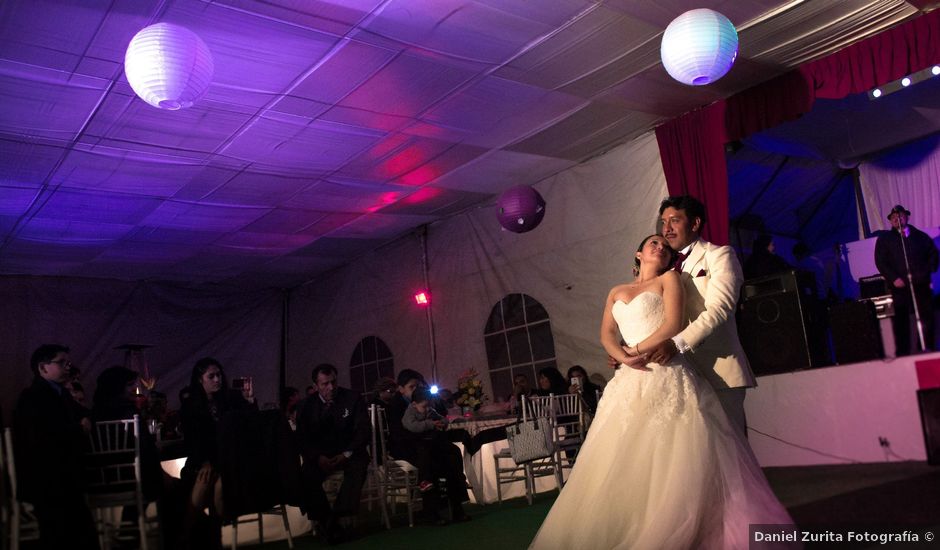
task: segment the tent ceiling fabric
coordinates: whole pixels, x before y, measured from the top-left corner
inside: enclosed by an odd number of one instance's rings
[[[662,121],[734,93],[918,15],[916,6],[904,1],[855,0],[795,3],[776,0],[634,2],[571,0],[269,0],[64,1],[5,0],[0,11],[0,273],[220,283],[245,288],[297,285],[420,226],[494,199],[494,195],[513,185],[531,184],[644,133]],[[207,94],[190,109],[161,112],[135,97],[123,73],[126,44],[140,28],[162,21],[180,24],[199,34],[213,52],[215,73]],[[664,27],[681,12],[701,6],[719,10],[740,28],[740,56],[730,74],[712,86],[691,89],[671,80],[659,62],[659,42]]]

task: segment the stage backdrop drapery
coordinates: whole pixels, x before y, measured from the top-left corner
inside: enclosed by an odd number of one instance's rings
[[[707,222],[703,229],[703,238],[717,244],[727,244],[729,240],[728,189],[727,165],[724,153],[723,124],[723,110],[715,108],[707,108],[694,111],[658,127],[656,133],[665,176],[670,195],[690,194],[705,203]]]
[[[720,171],[715,165],[725,163],[723,144],[793,119],[810,110],[815,98],[838,99],[850,94],[863,92],[940,62],[940,10],[926,14],[780,76],[728,98],[664,123],[656,131],[664,164],[664,170],[671,194],[689,192],[705,201],[711,224],[723,212],[727,218],[727,174],[723,167]],[[720,227],[713,226],[705,237],[722,244],[727,242],[727,228],[719,234]]]

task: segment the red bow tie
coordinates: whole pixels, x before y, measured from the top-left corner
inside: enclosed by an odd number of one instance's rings
[[[684,260],[688,257],[688,254],[684,254],[680,252],[681,253],[677,253],[675,261],[673,265],[673,270],[681,272]]]

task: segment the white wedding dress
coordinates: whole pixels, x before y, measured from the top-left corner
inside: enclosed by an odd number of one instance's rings
[[[650,364],[651,372],[621,366],[606,387],[595,416],[570,476],[529,549],[586,550],[625,549],[675,550],[748,548],[749,524],[793,524],[790,517],[771,490],[747,443],[733,428],[710,385],[678,355],[667,365]],[[663,298],[657,294],[645,291],[628,303],[615,301],[612,312],[625,342],[632,345],[652,334],[663,322]]]

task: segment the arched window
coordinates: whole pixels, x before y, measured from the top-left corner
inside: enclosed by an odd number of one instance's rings
[[[536,374],[539,369],[556,365],[554,343],[548,314],[544,307],[532,297],[521,293],[507,295],[493,307],[484,331],[485,345],[494,401],[497,398],[507,398],[511,395],[514,375],[524,374],[529,380],[530,388],[536,388]]]
[[[366,393],[372,389],[376,381],[381,377],[387,377],[394,378],[394,369],[392,353],[386,344],[376,336],[367,336],[360,341],[355,348],[350,361],[350,385],[352,390],[359,393]]]

